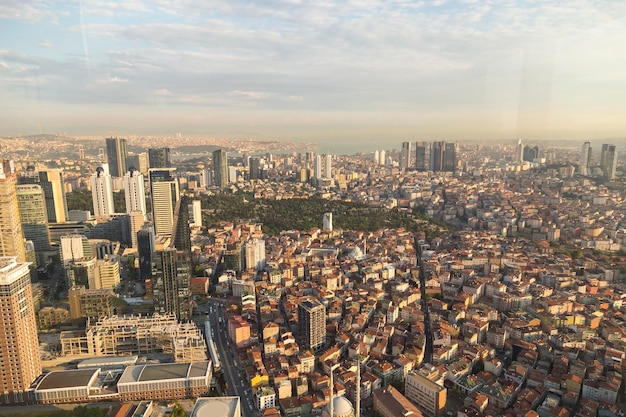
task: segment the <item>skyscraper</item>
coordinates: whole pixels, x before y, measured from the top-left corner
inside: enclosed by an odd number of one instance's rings
[[[12,161],[3,161],[0,165],[0,256],[16,256],[18,262],[26,262],[26,252],[20,217],[16,187],[17,185],[17,179]]]
[[[0,257],[0,304],[2,312],[0,316],[0,375],[0,389],[3,395],[0,395],[0,404],[24,403],[28,400],[26,392],[32,383],[42,372],[36,323],[29,268],[29,263],[18,262],[16,257]]]
[[[20,216],[24,238],[32,241],[37,252],[50,250],[50,239],[44,193],[41,187],[36,184],[25,184],[16,186],[16,191]]]
[[[170,313],[174,313],[180,321],[188,320],[191,316],[191,292],[190,287],[191,269],[191,265],[189,253],[171,248],[167,248],[157,252],[155,261],[156,265],[156,279],[153,288],[155,311],[161,314]]]
[[[455,172],[457,168],[458,162],[458,143],[445,143],[445,149],[443,157],[443,171],[450,172]]]
[[[101,217],[109,217],[115,212],[114,205],[112,188],[113,190],[111,175],[107,174],[102,167],[98,167],[95,173],[91,176],[90,181],[94,211],[94,215],[96,218]]]
[[[431,146],[430,163],[430,169],[434,172],[439,172],[444,170],[444,156],[446,144],[444,141],[435,141],[437,142],[432,142]]]
[[[528,146],[524,146],[523,157],[523,161],[534,162],[539,156],[539,150],[538,146],[536,146],[532,147],[527,145]]]
[[[415,142],[415,157],[416,159],[415,164],[415,168],[419,171],[426,171],[426,154],[427,142],[421,141]]]
[[[298,305],[298,323],[299,337],[303,346],[307,349],[312,349],[316,351],[324,347],[326,335],[326,314],[325,307],[318,301],[314,299],[308,299]]]
[[[125,193],[126,212],[130,214],[131,212],[138,211],[142,212],[145,216],[146,210],[145,192],[144,183],[144,177],[139,171],[132,168],[124,175],[123,182],[123,186]]]
[[[171,235],[174,227],[174,211],[177,203],[180,197],[179,186],[175,168],[158,168],[149,170],[151,195],[152,199],[152,218],[156,234]]]
[[[170,148],[166,147],[164,148],[160,148],[148,149],[149,163],[149,168],[170,168],[171,166],[170,152]]]
[[[584,142],[582,146],[581,154],[579,162],[578,171],[581,175],[589,175],[589,164],[591,159],[592,151],[591,147],[590,142]],[[603,146],[603,153],[604,151],[604,144]]]
[[[407,171],[410,165],[411,153],[410,155],[411,149],[411,143],[409,142],[403,142],[402,145],[401,157],[400,162],[400,166],[401,170],[406,171]]]
[[[228,184],[228,165],[227,154],[224,150],[220,149],[213,152],[213,156],[214,184],[220,188],[225,188]]]
[[[521,139],[518,139],[515,148],[514,162],[519,165],[522,163],[523,152],[524,146]]]
[[[261,164],[260,163],[260,158],[256,157],[252,158],[250,158],[250,168],[249,166],[250,174],[250,179],[259,179],[260,177]]]
[[[616,174],[617,162],[618,152],[617,154],[616,146],[611,144],[602,144],[601,165],[603,172],[604,177],[608,179],[614,179]]]
[[[258,271],[262,270],[265,266],[266,261],[265,246],[265,241],[257,238],[249,240],[245,243],[245,266],[248,270],[253,268]]]
[[[315,156],[315,160],[314,171],[315,179],[318,180],[322,178],[322,164],[321,155],[317,155]]]
[[[139,260],[139,273],[140,279],[145,279],[152,276],[152,255],[155,251],[156,244],[155,243],[155,235],[153,225],[144,224],[141,228],[139,232],[137,232],[138,252]]]
[[[325,160],[325,164],[324,169],[325,167],[324,176],[326,178],[332,178],[332,156],[331,154],[327,154]]]
[[[114,138],[106,138],[106,150],[110,173],[112,177],[122,177],[127,170],[126,164],[127,152],[127,148],[126,139],[116,137]]]
[[[57,169],[50,169],[37,171],[31,167],[24,174],[19,177],[19,184],[39,184],[43,190],[45,199],[47,216],[49,223],[63,223],[67,221],[67,204],[62,171]]]

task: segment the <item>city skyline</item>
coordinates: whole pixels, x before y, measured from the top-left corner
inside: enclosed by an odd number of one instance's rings
[[[239,137],[276,137],[287,140],[397,141],[423,135],[449,141],[480,138],[581,139],[623,135],[622,126],[625,57],[617,52],[626,32],[620,22],[626,14],[626,5],[615,2],[515,2],[494,4],[468,1],[315,3],[275,2],[262,7],[241,2],[217,2],[210,6],[162,1],[106,2],[86,1],[65,5],[34,1],[9,1],[0,13],[0,33],[6,41],[0,52],[2,136],[62,131],[72,134],[146,134],[178,132]]]

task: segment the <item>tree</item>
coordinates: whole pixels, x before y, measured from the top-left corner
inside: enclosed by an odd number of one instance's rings
[[[188,415],[184,409],[179,405],[181,404],[176,403],[172,411],[171,417],[188,417]]]

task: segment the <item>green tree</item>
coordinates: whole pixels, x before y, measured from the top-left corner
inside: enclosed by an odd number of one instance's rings
[[[174,407],[172,412],[171,417],[188,417],[188,415],[184,409],[177,402]]]

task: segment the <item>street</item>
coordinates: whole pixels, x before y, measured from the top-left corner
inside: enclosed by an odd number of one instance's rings
[[[224,301],[215,299],[208,299],[209,311],[209,315],[214,335],[214,340],[218,350],[225,379],[228,384],[228,395],[240,396],[241,406],[244,417],[259,417],[259,413],[254,405],[252,389],[242,382],[246,376],[242,367],[238,364],[239,359],[233,346],[229,343],[228,339],[227,322]]]

